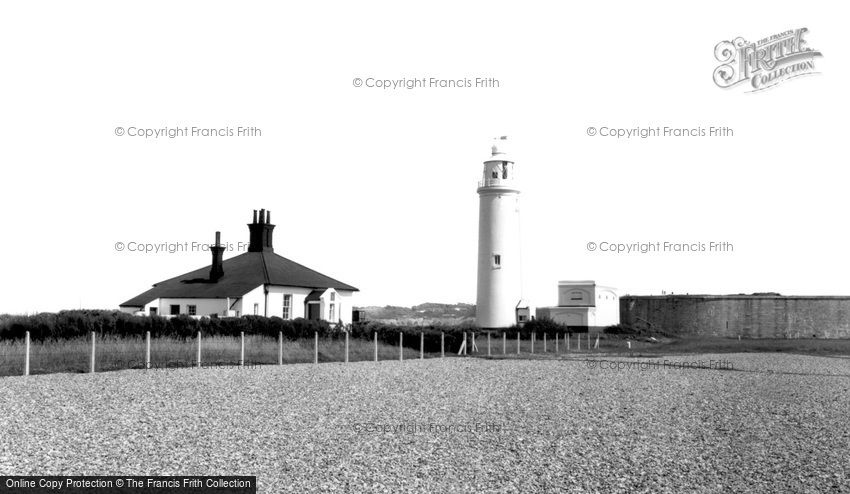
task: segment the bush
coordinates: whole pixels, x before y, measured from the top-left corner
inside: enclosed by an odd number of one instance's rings
[[[621,324],[605,327],[603,331],[605,334],[618,335],[627,335],[632,336],[641,334],[641,331],[637,329],[630,326]]]
[[[311,321],[303,319],[286,320],[276,317],[247,316],[239,318],[195,318],[185,315],[181,315],[169,318],[160,316],[137,316],[117,311],[95,310],[70,310],[57,313],[42,313],[26,316],[0,315],[0,340],[22,339],[28,330],[32,340],[66,339],[87,335],[93,331],[99,334],[123,337],[143,337],[148,330],[154,336],[166,336],[184,338],[193,337],[199,331],[208,336],[237,336],[242,332],[277,337],[281,330],[288,339],[312,337],[315,331],[322,336],[332,336],[340,333],[324,321]]]
[[[441,334],[445,334],[445,351],[450,352],[459,348],[463,340],[464,332],[478,331],[474,326],[468,325],[446,326],[439,325],[419,326],[406,326],[392,325],[373,321],[353,323],[349,330],[352,337],[366,339],[374,338],[373,334],[377,333],[379,341],[391,345],[398,345],[400,333],[404,335],[402,343],[404,347],[419,349],[420,345],[420,333],[424,340],[424,351],[432,353],[439,352],[441,347]]]
[[[540,333],[556,333],[577,332],[565,324],[560,323],[548,318],[536,318],[525,323],[523,327],[519,329],[521,334]]]

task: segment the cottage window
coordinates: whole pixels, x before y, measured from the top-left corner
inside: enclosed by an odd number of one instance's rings
[[[282,319],[291,319],[292,295],[290,294],[283,294],[283,310]]]
[[[172,304],[174,305],[170,305],[170,314],[173,315],[179,315],[180,313],[180,305],[178,304]]]
[[[255,316],[258,315],[259,315],[259,303],[254,303],[253,312]]]
[[[187,305],[187,311],[188,315],[192,316],[196,315],[197,311],[197,309],[196,305]]]
[[[329,306],[329,321],[332,322],[335,320],[335,304],[331,303]]]

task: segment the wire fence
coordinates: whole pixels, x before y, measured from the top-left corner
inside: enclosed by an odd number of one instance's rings
[[[464,333],[459,346],[456,339],[447,339],[445,333],[440,333],[439,352],[433,344],[426,345],[426,335],[420,332],[418,337],[399,331],[396,345],[390,345],[375,332],[370,339],[352,337],[346,332],[343,337],[321,337],[316,331],[311,339],[288,339],[281,331],[276,339],[263,335],[241,333],[239,337],[221,336],[205,336],[199,331],[194,338],[160,337],[152,338],[149,331],[141,338],[97,334],[91,331],[90,336],[64,340],[31,341],[28,331],[22,341],[9,340],[0,342],[0,376],[40,374],[61,372],[88,373],[128,369],[155,370],[194,367],[230,367],[251,368],[262,365],[280,365],[294,363],[309,363],[431,359],[462,356],[493,357],[540,356],[601,350],[600,338],[589,333],[531,334],[524,339],[520,333],[511,336],[503,332]]]

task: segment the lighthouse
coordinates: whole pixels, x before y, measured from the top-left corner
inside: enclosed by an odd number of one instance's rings
[[[506,137],[497,138],[491,149],[491,156],[484,161],[483,174],[477,190],[480,199],[479,212],[479,225],[476,324],[483,329],[508,328],[518,322],[517,309],[522,305],[520,232],[519,209],[519,191],[514,160],[506,151]]]

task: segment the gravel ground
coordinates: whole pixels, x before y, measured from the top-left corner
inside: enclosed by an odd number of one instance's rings
[[[0,475],[111,475],[256,475],[264,492],[850,492],[850,359],[773,354],[724,354],[666,357],[670,361],[728,360],[736,370],[653,368],[612,369],[596,359],[495,360],[465,359],[314,365],[302,364],[244,369],[186,369],[166,371],[124,371],[86,375],[52,375],[0,378]]]

